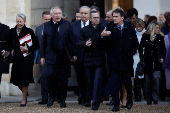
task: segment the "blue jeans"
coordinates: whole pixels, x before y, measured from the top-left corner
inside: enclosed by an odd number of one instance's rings
[[[85,68],[86,84],[86,102],[89,102],[93,99],[93,102],[98,103],[99,101],[101,86],[102,81],[102,77],[103,69],[105,67],[99,67],[93,66],[95,67],[87,67]],[[92,97],[93,94],[93,98]]]

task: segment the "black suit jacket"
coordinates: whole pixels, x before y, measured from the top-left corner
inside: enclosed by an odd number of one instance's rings
[[[75,45],[76,41],[73,37],[72,34],[72,30],[71,25],[69,21],[63,20],[62,24],[59,27],[58,42],[57,47],[57,51],[55,50],[54,49],[51,45],[52,45],[50,39],[51,41],[51,36],[52,28],[54,24],[52,20],[52,18],[50,21],[44,24],[44,28],[42,40],[41,45],[40,52],[40,56],[41,58],[45,58],[46,59],[46,63],[49,64],[55,64],[57,60],[57,54],[61,54],[62,58],[69,62],[69,60],[66,53],[64,48],[70,43],[71,46],[73,50],[73,56],[76,56],[76,50]]]

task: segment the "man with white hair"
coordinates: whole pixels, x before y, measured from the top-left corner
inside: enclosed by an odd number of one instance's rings
[[[62,19],[62,10],[59,8],[61,7],[56,6],[51,8],[50,12],[52,19],[48,22],[44,24],[44,28],[41,46],[40,51],[41,61],[41,65],[44,66],[46,65],[47,67],[47,78],[49,90],[49,100],[47,104],[47,108],[48,107],[52,106],[55,99],[57,86],[60,84],[59,93],[60,91],[60,106],[61,108],[65,108],[66,106],[65,99],[66,101],[67,92],[68,78],[70,67],[70,60],[67,55],[65,47],[66,48],[67,48],[69,43],[73,51],[73,62],[77,60],[76,53],[75,44],[76,40],[73,39],[75,38],[71,38],[72,34],[72,30],[70,22],[66,21],[67,20]]]

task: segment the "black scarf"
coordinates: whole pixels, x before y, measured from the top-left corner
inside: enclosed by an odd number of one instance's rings
[[[57,50],[58,40],[58,36],[59,34],[58,29],[61,24],[62,24],[63,20],[64,19],[59,20],[61,21],[55,24],[54,23],[51,18],[51,22],[53,23],[52,26],[51,39],[51,45],[54,50]]]

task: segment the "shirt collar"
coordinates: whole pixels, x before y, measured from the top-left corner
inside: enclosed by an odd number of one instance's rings
[[[89,25],[89,20],[85,22],[85,26]],[[84,22],[81,21],[82,26]]]
[[[121,31],[122,30],[124,26],[124,22],[121,26]],[[120,26],[117,25],[117,27],[120,27]]]
[[[55,24],[57,23],[53,21],[54,25]]]

